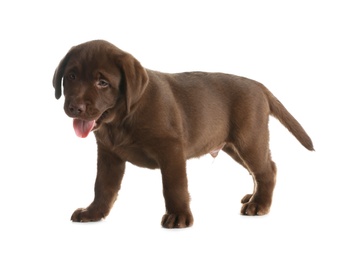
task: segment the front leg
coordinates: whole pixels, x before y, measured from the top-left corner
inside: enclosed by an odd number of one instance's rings
[[[98,145],[97,173],[95,185],[95,197],[93,202],[86,208],[80,208],[75,211],[70,219],[75,222],[81,222],[98,221],[106,217],[109,213],[117,197],[117,196],[125,170],[125,162],[118,157],[114,154],[102,148]]]
[[[193,225],[193,217],[189,206],[190,200],[186,171],[186,161],[183,155],[183,151],[174,146],[174,148],[169,152],[163,153],[160,157],[160,166],[162,175],[163,187],[163,192],[166,208],[166,213],[162,219],[162,226],[166,228],[185,228]]]

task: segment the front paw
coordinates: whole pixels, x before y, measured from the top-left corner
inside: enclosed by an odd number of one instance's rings
[[[74,222],[91,222],[98,221],[102,220],[105,216],[101,211],[88,207],[89,208],[80,208],[75,211],[74,212],[71,217],[71,220]]]
[[[161,224],[164,228],[184,228],[192,226],[194,221],[193,218],[192,213],[190,212],[186,212],[182,213],[176,213],[178,214],[172,213],[167,213],[163,216]]]

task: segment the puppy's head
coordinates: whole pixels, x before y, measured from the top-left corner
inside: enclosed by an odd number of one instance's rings
[[[119,49],[106,41],[98,40],[87,42],[71,48],[70,50],[60,62],[54,74],[53,81],[53,85],[55,89],[55,96],[58,100],[62,94],[62,82],[65,99],[64,110],[68,116],[74,118],[74,128],[78,136],[82,137],[86,137],[91,130],[99,129],[102,124],[108,123],[114,119],[120,102],[125,102],[126,113],[129,114],[133,109],[140,99],[145,90],[148,83],[148,77],[146,71],[133,56]]]

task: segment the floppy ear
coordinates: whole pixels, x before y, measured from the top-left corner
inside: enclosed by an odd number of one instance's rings
[[[131,111],[134,105],[138,102],[145,90],[148,84],[149,79],[146,70],[141,65],[139,61],[137,60],[131,55],[129,53],[121,52],[118,58],[119,65],[121,70],[124,75],[125,81],[125,94],[126,98],[127,114]]]
[[[72,48],[60,62],[54,73],[52,84],[55,89],[55,95],[56,99],[59,99],[61,97],[62,91],[62,80],[65,68],[69,59]]]

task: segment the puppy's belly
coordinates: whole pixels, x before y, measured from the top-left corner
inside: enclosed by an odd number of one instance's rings
[[[226,142],[222,142],[218,144],[207,144],[203,146],[192,146],[188,148],[186,159],[197,158],[198,158],[207,154],[210,154],[213,158],[217,157],[219,152],[223,149],[226,144]]]
[[[225,142],[221,144],[210,151],[210,155],[214,158],[217,157],[218,154],[220,150],[224,147],[226,143]]]
[[[141,149],[135,148],[128,148],[126,149],[121,149],[117,151],[119,156],[125,160],[137,166],[151,169],[155,169],[159,168],[159,165],[155,159],[149,154],[145,152]]]
[[[152,169],[156,169],[160,167],[159,166],[157,162],[153,160],[146,158],[130,158],[126,161],[128,161],[133,164],[140,167]]]

